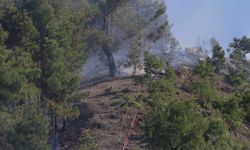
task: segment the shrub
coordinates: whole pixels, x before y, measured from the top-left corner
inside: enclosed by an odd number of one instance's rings
[[[216,73],[220,73],[222,69],[224,69],[226,61],[225,57],[225,53],[223,49],[218,42],[214,39],[211,40],[212,48],[213,55],[212,56],[212,60],[211,60],[214,67],[215,74]]]
[[[225,76],[225,81],[230,85],[236,88],[244,83],[244,81],[246,81],[248,75],[247,74],[246,70],[242,69],[238,69],[231,67],[230,66],[228,70],[229,72],[230,73]]]
[[[86,129],[82,132],[82,137],[81,141],[80,150],[93,150],[97,148],[97,145],[95,140],[93,136],[91,135],[90,130]]]
[[[164,69],[164,61],[160,59],[159,59],[155,56],[150,54],[149,52],[145,52],[144,55],[144,69],[147,77],[149,77],[154,76],[154,77]]]
[[[150,82],[149,87],[149,89],[151,93],[158,92],[164,93],[169,95],[175,93],[175,89],[176,90],[174,86],[174,83],[167,79],[163,78],[164,79],[158,79],[160,80]]]
[[[239,102],[240,104],[240,98],[237,96],[232,97],[229,101],[228,101],[224,103],[221,109],[224,116],[226,120],[230,125],[232,128],[236,128],[239,127],[244,117],[244,112],[242,108],[241,109]]]
[[[161,78],[157,80],[150,81],[148,82],[149,86],[149,92],[152,94],[158,92],[159,92],[166,95],[171,96],[172,96],[176,93],[176,89],[175,84],[176,76],[175,71],[173,67],[169,65],[167,65],[165,75]]]
[[[228,130],[226,126],[225,125],[224,121],[219,117],[212,117],[212,118],[209,123],[208,129],[205,134],[205,139],[207,144],[206,145],[206,149],[209,150],[232,150],[232,146],[233,144],[231,138],[230,140],[230,135]]]
[[[8,139],[9,143],[13,146],[14,149],[23,150],[48,150],[49,148],[46,141],[47,141],[48,133],[48,125],[44,118],[40,116],[34,116],[36,117],[30,116],[28,117],[26,117],[15,124],[13,129],[8,135]]]
[[[177,81],[176,80],[176,74],[175,70],[172,66],[168,64],[166,67],[165,72],[166,75],[165,78],[173,82]]]
[[[204,125],[204,120],[198,112],[198,106],[189,100],[184,102],[170,102],[168,105],[164,104],[154,105],[154,108],[151,108],[147,116],[145,124],[145,131],[150,143],[150,147],[153,149],[162,150],[170,150],[174,149],[185,150],[199,150],[203,148],[204,142],[203,137],[204,129],[205,123]]]
[[[242,97],[242,99],[240,103],[240,106],[244,109],[245,113],[245,120],[248,122],[250,122],[250,91],[248,91],[244,93]]]
[[[203,60],[201,61],[200,61],[198,65],[194,68],[194,74],[200,76],[201,78],[205,78],[209,76],[209,74],[210,76],[213,70],[213,67],[211,63],[210,64],[209,60]]]
[[[201,105],[205,107],[210,107],[213,102],[217,101],[218,97],[219,98],[217,90],[215,86],[211,84],[208,80],[203,79],[198,81],[197,81],[192,84],[191,88],[194,94],[196,94],[201,101]]]

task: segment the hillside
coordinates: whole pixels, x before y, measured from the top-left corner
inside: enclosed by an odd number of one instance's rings
[[[147,144],[146,138],[143,129],[145,109],[140,108],[144,105],[139,104],[135,105],[134,101],[136,96],[141,95],[148,96],[147,87],[143,85],[143,93],[141,93],[141,87],[135,84],[133,78],[125,78],[121,79],[109,80],[95,83],[84,87],[79,90],[80,93],[87,93],[88,96],[82,99],[77,105],[81,113],[79,117],[69,123],[67,130],[60,137],[62,145],[61,148],[66,150],[77,149],[81,143],[81,134],[84,129],[89,129],[94,138],[97,145],[97,150],[116,150],[121,149],[124,144],[128,134],[134,114],[138,114],[133,127],[126,146],[126,150],[135,150],[144,149]],[[185,88],[181,88],[191,84],[197,79],[190,75],[189,70],[183,70],[177,71],[177,75],[176,86],[180,88],[174,95],[178,99],[185,99],[192,98],[193,94],[185,90]],[[250,139],[250,125],[246,124],[242,124],[239,129],[231,131],[231,136],[242,142],[248,142]],[[218,83],[218,89],[228,91],[229,86],[223,83]],[[204,109],[200,110],[205,116],[211,114],[211,109]]]
[[[86,92],[90,94],[85,98],[77,105],[81,111],[81,115],[73,121],[69,123],[67,131],[62,135],[62,140],[63,145],[68,145],[69,148],[65,149],[72,149],[81,143],[78,142],[81,135],[81,131],[86,128],[90,129],[95,138],[98,146],[98,150],[114,150],[121,149],[124,143],[128,133],[134,114],[138,113],[137,120],[136,118],[135,128],[133,128],[132,133],[129,139],[127,149],[135,149],[139,148],[145,144],[143,142],[144,138],[143,133],[140,128],[142,124],[142,120],[141,112],[137,109],[133,107],[129,107],[125,108],[126,103],[130,103],[125,99],[121,96],[135,96],[140,94],[140,87],[134,85],[132,79],[128,78],[124,79],[121,79],[99,83],[98,84],[86,87],[80,90],[80,92]]]
[[[209,45],[202,39],[195,45],[188,44],[189,48],[182,47],[181,43],[172,32],[172,23],[168,19],[168,8],[169,1],[163,0],[0,0],[0,150],[126,150],[138,150],[142,149],[155,150],[250,150],[250,81],[250,37],[245,36],[233,38],[226,48],[224,43],[218,43],[229,38],[219,39],[212,38]],[[191,24],[200,24],[203,31],[204,21],[198,21]],[[179,12],[186,10],[191,13],[188,9],[175,9]],[[188,33],[185,26],[184,30],[179,31]],[[242,28],[234,28],[240,31]],[[186,35],[187,39],[192,36]],[[181,16],[176,18],[182,20]]]

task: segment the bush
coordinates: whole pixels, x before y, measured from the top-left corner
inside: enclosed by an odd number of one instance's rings
[[[174,84],[174,83],[167,79],[163,78],[164,79],[158,79],[160,80],[150,82],[149,87],[149,89],[151,93],[158,92],[159,92],[170,95],[170,94],[172,95],[174,94],[176,89],[175,88],[173,84]]]
[[[86,129],[82,132],[82,137],[81,141],[80,150],[93,150],[97,148],[97,145],[95,140],[93,136],[91,135],[90,130]]]
[[[215,117],[214,119],[213,117],[209,123],[208,129],[205,134],[205,139],[207,144],[206,145],[206,149],[209,150],[232,150],[233,145],[234,145],[231,139],[230,140],[230,135],[228,130],[224,123],[224,121],[219,117]]]
[[[23,150],[48,150],[49,148],[47,144],[48,132],[48,125],[44,118],[40,116],[34,116],[36,117],[30,116],[32,117],[26,117],[20,121],[15,124],[13,129],[8,135],[8,139],[9,143],[13,146],[14,149]]]
[[[250,122],[250,91],[248,91],[244,93],[242,97],[242,99],[240,103],[240,106],[244,109],[245,113],[245,120],[248,122]]]
[[[166,68],[166,70],[165,75],[161,78],[157,80],[150,81],[148,82],[149,86],[149,92],[152,94],[158,92],[159,92],[166,95],[171,96],[172,96],[176,93],[176,89],[175,84],[176,76],[174,68],[172,66],[168,65]]]
[[[146,118],[145,127],[145,131],[150,143],[150,147],[153,149],[162,150],[170,150],[174,149],[185,150],[201,150],[204,144],[203,136],[204,130],[204,126],[206,126],[202,117],[198,112],[198,106],[189,100],[184,102],[170,102],[168,105],[164,104],[154,105],[154,108],[151,108]]]
[[[211,60],[214,67],[215,74],[216,73],[220,73],[223,68],[224,70],[226,61],[225,57],[225,53],[223,49],[218,42],[214,39],[213,40],[212,38],[211,43],[213,47],[212,50],[213,54],[212,56],[212,60]]]
[[[243,84],[244,82],[245,81],[246,81],[248,75],[246,71],[243,69],[238,69],[230,67],[229,68],[229,75],[228,73],[225,77],[225,81],[230,85],[236,88],[237,87]]]
[[[165,78],[173,82],[177,81],[176,80],[176,74],[175,70],[172,66],[168,64],[166,67],[165,72],[166,75]]]
[[[232,128],[236,128],[240,126],[241,123],[244,118],[244,112],[242,108],[241,109],[239,102],[240,104],[240,97],[236,96],[233,97],[228,101],[224,103],[221,109],[224,116],[226,120],[230,125]]]
[[[197,95],[201,101],[201,105],[204,107],[210,107],[213,102],[217,101],[219,97],[219,93],[217,91],[216,87],[214,86],[207,80],[205,80],[203,79],[193,83],[191,88],[193,92],[193,93]]]
[[[164,69],[164,61],[160,59],[159,59],[155,56],[149,53],[150,52],[145,52],[144,55],[144,68],[146,75],[146,77],[149,77],[154,76],[154,77]]]
[[[198,65],[194,68],[194,74],[200,76],[201,78],[205,78],[209,76],[213,71],[213,67],[211,63],[210,64],[209,60],[204,60],[200,61]]]

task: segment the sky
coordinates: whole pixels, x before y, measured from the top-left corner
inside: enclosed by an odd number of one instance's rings
[[[173,25],[171,29],[174,35],[179,41],[182,47],[183,48],[188,47],[199,46],[203,46],[210,49],[210,44],[209,39],[215,37],[220,44],[226,49],[234,37],[241,37],[244,35],[250,35],[250,10],[249,8],[250,4],[250,0],[166,0],[168,9],[168,18],[171,24]]]

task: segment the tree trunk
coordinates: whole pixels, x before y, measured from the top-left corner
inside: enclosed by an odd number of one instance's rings
[[[49,120],[50,126],[51,128],[54,133],[54,122],[53,113],[51,109],[49,110],[50,116],[49,114],[50,118],[50,122]]]
[[[39,66],[41,70],[39,82],[39,87],[41,88],[40,101],[41,101],[40,104],[41,110],[44,116],[45,116],[47,112],[46,111],[46,93],[45,91],[46,87],[44,81],[44,72],[46,69],[44,62],[44,45],[45,41],[46,33],[47,32],[46,27],[42,27],[40,30],[40,37],[39,42],[40,48],[38,56],[40,66]]]
[[[50,115],[51,119],[50,122],[52,129],[53,133],[56,133],[57,131],[57,114],[53,111],[55,110],[50,109]]]
[[[108,60],[108,62],[110,74],[111,77],[115,77],[116,69],[116,68],[113,55],[111,46],[108,46],[111,44],[107,42],[109,41],[104,41],[102,44],[102,50],[106,56]],[[111,20],[110,16],[105,16],[103,20],[103,24],[102,29],[106,34],[108,37],[109,35],[109,30],[111,22]],[[111,15],[107,13],[109,12],[107,12],[105,13],[108,15]]]
[[[109,67],[110,75],[111,77],[115,77],[116,72],[116,68],[113,55],[112,52],[111,52],[109,47],[105,45],[102,46],[102,49],[105,54],[107,58]]]
[[[54,113],[54,131],[56,134],[58,130],[57,119],[57,114]]]
[[[64,132],[66,129],[66,120],[67,119],[63,118],[63,124],[62,131]]]
[[[133,73],[134,77],[136,74],[137,66],[138,65],[134,64],[134,68]]]

